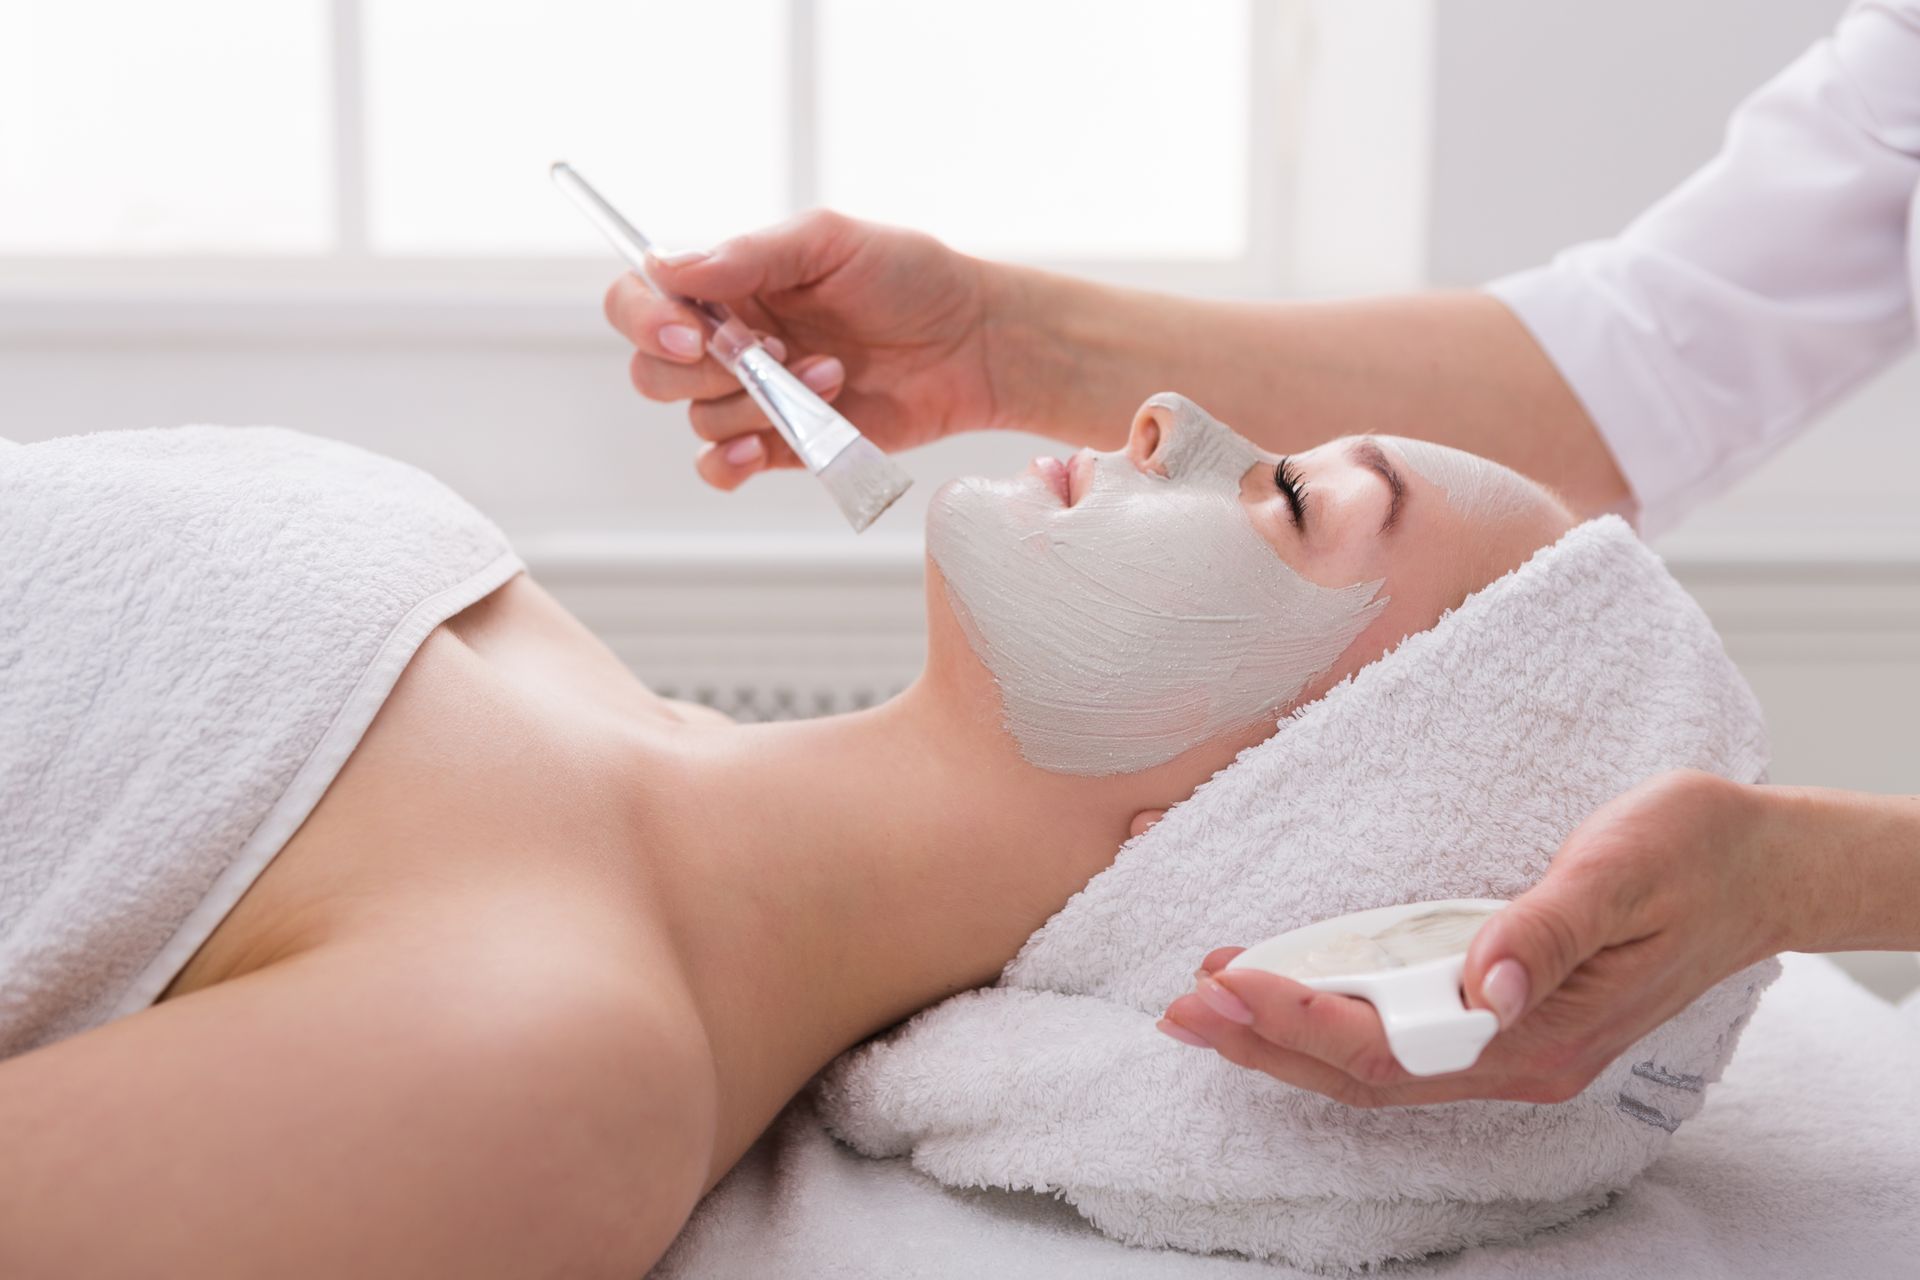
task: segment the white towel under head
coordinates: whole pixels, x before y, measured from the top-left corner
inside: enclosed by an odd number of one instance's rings
[[[830,1132],[870,1157],[910,1156],[913,1166],[951,1186],[1028,1189],[1060,1195],[1103,1232],[1132,1244],[1243,1253],[1321,1269],[1358,1266],[1521,1236],[1598,1207],[1651,1163],[1719,1077],[1777,961],[1735,973],[1634,1046],[1570,1103],[1479,1102],[1356,1111],[1166,1038],[1152,1025],[1211,947],[1253,943],[1320,918],[1413,899],[1516,896],[1539,878],[1561,842],[1595,807],[1656,772],[1691,766],[1744,782],[1763,781],[1768,752],[1759,707],[1700,609],[1620,519],[1607,516],[1583,525],[1291,718],[1134,841],[1027,941],[995,986],[956,995],[840,1057],[817,1077],[813,1101]]]

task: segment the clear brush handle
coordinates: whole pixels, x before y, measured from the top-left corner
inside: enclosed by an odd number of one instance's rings
[[[689,298],[665,287],[652,275],[647,256],[653,245],[566,162],[556,162],[550,170],[554,182],[574,202],[657,296],[688,308],[705,318],[713,328],[706,336],[706,350],[741,383],[810,472],[818,473],[858,436],[852,426],[771,355],[746,323],[721,303]]]
[[[749,327],[722,304],[683,296],[663,286],[650,271],[648,256],[653,244],[565,161],[555,163],[550,170],[552,179],[581,210],[658,297],[685,306],[706,318],[714,327],[708,338],[708,350],[731,372],[735,372],[739,354],[759,343]]]

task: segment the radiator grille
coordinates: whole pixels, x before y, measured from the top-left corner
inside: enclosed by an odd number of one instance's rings
[[[870,707],[897,694],[904,685],[852,684],[795,686],[787,683],[718,685],[706,683],[678,684],[670,680],[649,681],[650,686],[664,697],[695,702],[717,710],[740,722],[758,722],[807,718],[843,713]]]

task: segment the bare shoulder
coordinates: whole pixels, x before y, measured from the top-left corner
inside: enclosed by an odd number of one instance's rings
[[[706,1038],[671,989],[562,934],[486,919],[483,911],[464,913],[469,937],[360,937],[334,942],[0,1064],[0,1123],[11,1157],[0,1165],[0,1275],[110,1273],[331,1275],[400,1272],[470,1275],[641,1275],[666,1248],[698,1200],[711,1159],[717,1096]]]

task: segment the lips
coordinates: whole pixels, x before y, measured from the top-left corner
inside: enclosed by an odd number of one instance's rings
[[[1068,466],[1063,460],[1053,457],[1044,456],[1033,459],[1033,468],[1044,484],[1060,498],[1063,506],[1071,506],[1073,496]]]
[[[1072,507],[1093,488],[1096,460],[1092,450],[1083,448],[1067,459],[1045,456],[1034,457],[1029,468],[1045,487],[1060,499],[1063,508]]]

